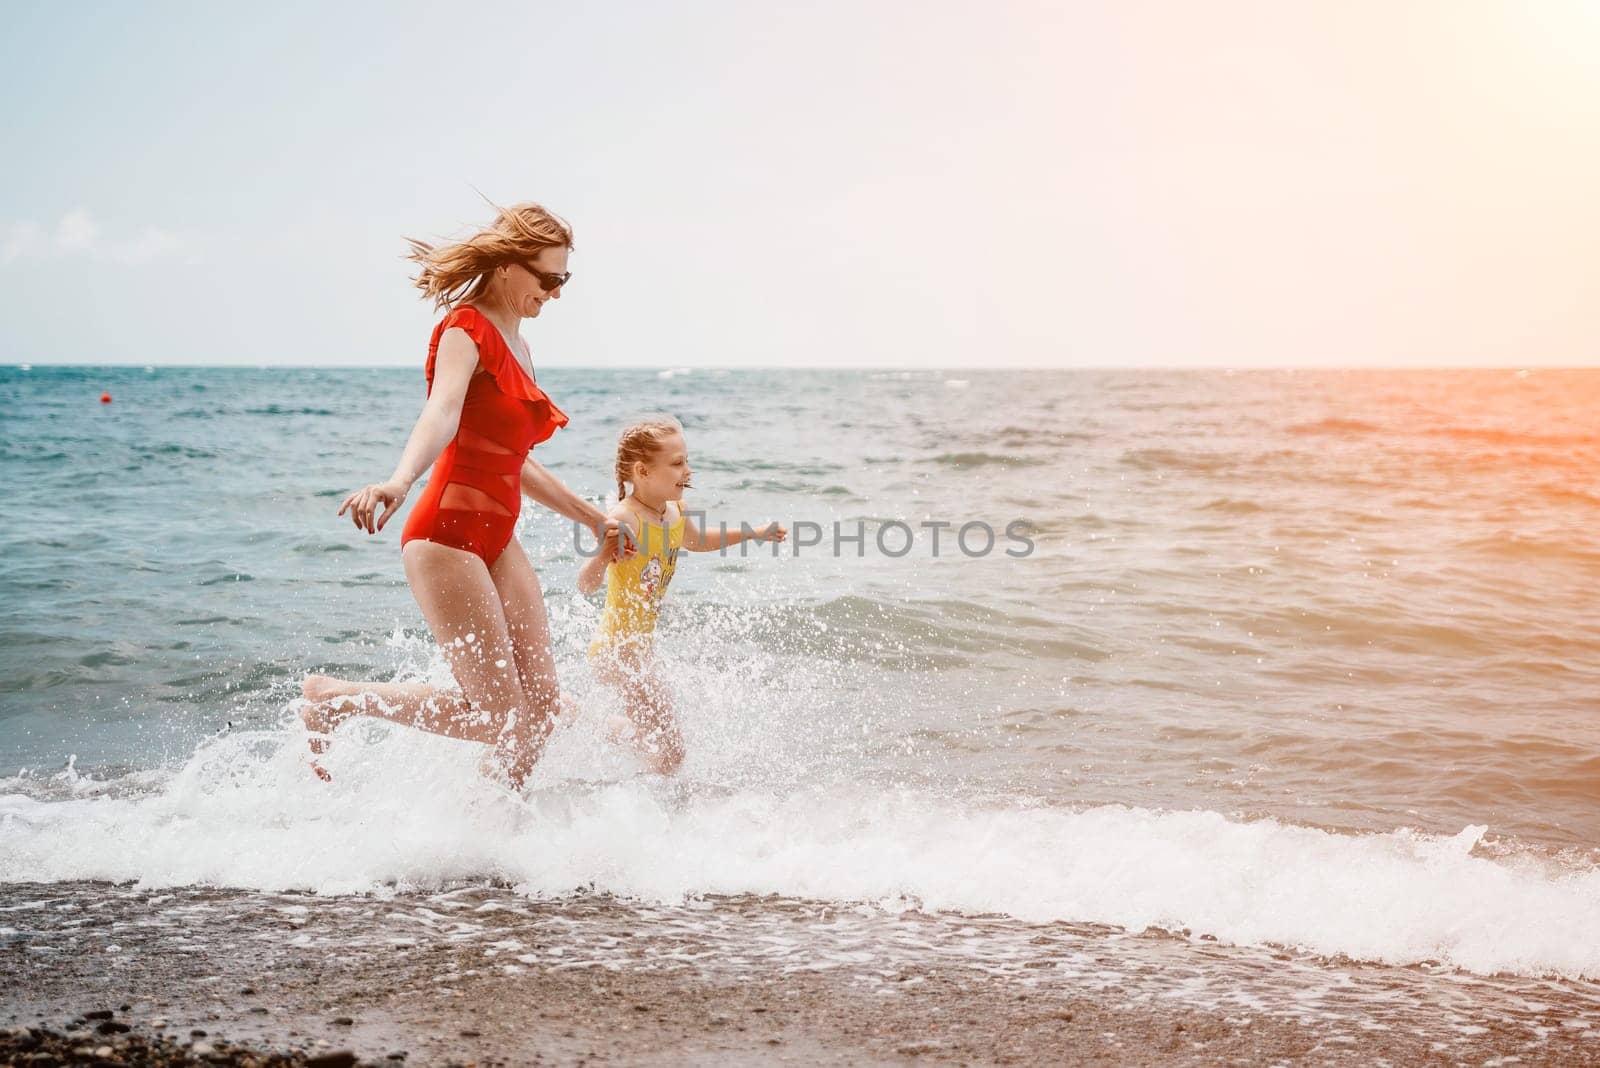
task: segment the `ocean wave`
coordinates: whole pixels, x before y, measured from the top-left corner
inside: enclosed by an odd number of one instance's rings
[[[248,573],[233,571],[229,571],[204,579],[198,580],[196,584],[203,587],[224,583],[251,582],[255,581],[255,577]]]
[[[1013,426],[1007,426],[996,431],[990,436],[998,444],[1009,447],[1043,446],[1050,447],[1064,447],[1097,440],[1099,435],[1083,431],[1070,431],[1040,427],[1029,428]]]
[[[821,486],[807,481],[747,478],[731,483],[728,487],[728,492],[755,492],[775,494],[802,494],[833,497],[855,497],[854,492],[847,487],[840,485]]]
[[[1042,663],[1042,658],[1060,658],[1066,662],[1105,659],[1109,655],[1099,634],[1084,626],[1017,611],[1003,612],[974,601],[946,598],[906,601],[847,594],[814,603],[782,603],[730,613],[729,606],[706,603],[678,608],[675,614],[687,633],[716,634],[719,644],[745,638],[783,655],[821,659],[837,664],[871,663],[881,667],[933,669],[980,663],[984,654],[1020,655]]]
[[[0,460],[8,462],[43,464],[56,464],[71,458],[67,452],[42,444],[0,445]]]
[[[172,458],[209,460],[219,458],[223,453],[222,449],[172,442],[135,445],[128,450],[128,456],[136,460],[155,458]]]
[[[1296,423],[1287,428],[1289,433],[1308,435],[1322,434],[1355,436],[1378,432],[1381,428],[1374,424],[1359,420],[1340,418],[1327,418],[1316,421]]]
[[[974,451],[967,452],[943,453],[926,459],[921,462],[956,468],[965,468],[995,465],[1024,467],[1045,464],[1045,460],[1038,458]]]
[[[1216,498],[1205,504],[1199,506],[1199,510],[1204,511],[1219,512],[1231,515],[1244,515],[1261,513],[1267,510],[1265,506],[1257,502],[1232,498]]]
[[[817,462],[797,463],[789,461],[773,461],[772,460],[753,459],[719,459],[716,463],[716,468],[719,473],[750,471],[771,471],[785,474],[815,478],[846,470],[845,464]]]
[[[254,415],[270,415],[331,416],[339,413],[331,409],[319,407],[297,406],[282,406],[275,403],[260,407],[247,407],[243,409],[243,414]]]
[[[1553,483],[1542,483],[1531,488],[1534,492],[1549,500],[1567,502],[1600,507],[1600,495],[1582,490]]]
[[[342,894],[435,888],[462,881],[490,881],[541,898],[594,890],[645,901],[680,902],[703,894],[766,894],[848,902],[906,901],[927,910],[1002,914],[1030,922],[1069,921],[1192,932],[1235,944],[1291,946],[1322,955],[1404,964],[1435,961],[1474,972],[1600,978],[1600,943],[1574,936],[1600,915],[1600,869],[1526,851],[1480,850],[1484,825],[1437,837],[1400,828],[1387,833],[1343,834],[1266,819],[1243,821],[1212,811],[1163,811],[1125,806],[974,805],[922,790],[883,790],[836,780],[793,791],[673,788],[637,779],[593,779],[594,769],[551,752],[571,779],[551,768],[525,797],[509,795],[476,774],[478,748],[402,731],[378,730],[365,745],[343,731],[330,757],[334,784],[320,784],[299,761],[300,738],[279,731],[227,736],[208,744],[158,788],[130,796],[80,783],[45,800],[18,778],[0,784],[0,880],[19,881],[107,880],[147,886],[205,885]]]
[[[1182,451],[1164,448],[1143,448],[1130,450],[1122,455],[1121,462],[1125,465],[1139,470],[1156,471],[1179,471],[1209,473],[1224,471],[1237,465],[1239,458],[1228,454],[1195,450]]]
[[[1600,552],[1587,546],[1521,535],[1514,531],[1502,530],[1489,535],[1463,540],[1458,547],[1463,550],[1514,561],[1545,561],[1591,571],[1600,570]]]
[[[1509,430],[1502,428],[1447,425],[1421,429],[1415,432],[1424,436],[1442,437],[1460,441],[1468,441],[1501,446],[1525,446],[1543,449],[1600,446],[1600,436],[1590,433],[1556,434]]]

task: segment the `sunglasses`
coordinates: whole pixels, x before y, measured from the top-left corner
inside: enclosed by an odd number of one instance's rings
[[[524,263],[523,267],[538,280],[542,288],[547,291],[553,291],[561,287],[569,281],[572,276],[572,272],[558,273],[550,273],[541,271],[531,265]]]

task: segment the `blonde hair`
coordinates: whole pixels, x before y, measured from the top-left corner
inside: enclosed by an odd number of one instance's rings
[[[525,264],[547,247],[573,248],[571,225],[537,203],[527,202],[499,210],[491,226],[461,241],[438,247],[407,237],[411,250],[406,257],[422,266],[413,284],[440,309],[482,297],[496,268],[514,263]]]
[[[618,441],[615,470],[619,502],[627,497],[625,482],[632,481],[630,474],[634,463],[648,463],[670,436],[683,433],[683,427],[676,419],[669,416],[659,416],[639,421],[627,426],[621,433]]]

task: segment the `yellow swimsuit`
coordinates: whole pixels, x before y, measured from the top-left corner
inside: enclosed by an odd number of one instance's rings
[[[652,522],[639,515],[638,551],[631,557],[606,565],[606,600],[589,649],[590,658],[601,652],[627,648],[642,655],[650,651],[660,604],[673,575],[684,534],[685,520],[681,511],[670,525]]]

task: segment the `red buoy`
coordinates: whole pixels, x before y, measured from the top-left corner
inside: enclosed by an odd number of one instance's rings
[[[111,403],[112,399],[110,392],[102,392],[100,399],[101,403],[106,404]]]

